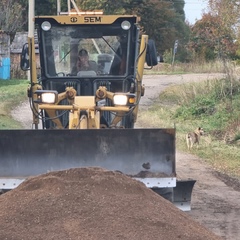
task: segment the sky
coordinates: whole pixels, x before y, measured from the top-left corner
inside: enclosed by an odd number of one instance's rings
[[[202,17],[203,10],[207,8],[208,1],[201,0],[185,0],[185,6],[184,8],[186,19],[190,24],[194,24],[196,22],[196,18],[198,20],[202,18],[201,15]]]

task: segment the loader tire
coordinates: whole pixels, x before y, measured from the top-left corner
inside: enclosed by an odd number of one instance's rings
[[[134,120],[133,115],[129,115],[125,117],[124,120],[124,125],[123,123],[124,127],[125,128],[131,128],[129,129],[134,128]]]

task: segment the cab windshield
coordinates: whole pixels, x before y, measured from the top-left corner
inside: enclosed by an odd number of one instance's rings
[[[41,56],[44,62],[45,75],[49,78],[58,76],[59,77],[70,77],[88,75],[89,77],[99,75],[105,76],[118,75],[125,75],[127,70],[127,55],[129,51],[128,46],[130,32],[122,29],[120,26],[72,26],[53,26],[47,31],[42,31],[41,38],[43,49],[43,56]]]

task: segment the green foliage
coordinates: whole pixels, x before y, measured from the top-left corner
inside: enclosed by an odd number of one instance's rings
[[[163,55],[164,62],[167,63],[171,64],[172,62],[173,56],[172,49],[169,49],[165,51]]]
[[[11,110],[27,99],[27,93],[28,81],[26,80],[0,80],[0,129],[20,128],[21,124],[11,118],[11,113],[10,115]]]
[[[0,129],[21,129],[22,127],[20,123],[7,116],[1,116],[0,121]]]
[[[235,117],[233,116],[240,114],[239,107],[240,102],[239,101],[240,95],[239,91],[240,83],[239,81],[234,81],[234,84],[232,84],[233,91],[229,90],[230,85],[231,87],[231,81],[228,79],[223,79],[214,82],[210,86],[209,82],[204,84],[205,91],[203,95],[201,92],[195,92],[191,94],[186,94],[190,97],[187,101],[183,99],[184,104],[181,104],[174,114],[173,118],[185,120],[189,119],[193,120],[196,119],[204,121],[208,118],[208,123],[211,127],[222,131],[227,127],[229,123],[233,121]],[[199,88],[202,89],[202,87],[196,87],[196,85],[193,89]]]
[[[23,25],[27,22],[26,19],[22,13],[25,10],[23,6],[18,1],[10,0],[1,0],[0,3],[0,13],[1,11],[0,18],[0,30],[4,31],[10,34],[11,38],[11,42],[12,41],[16,32],[21,30]]]
[[[237,132],[234,138],[234,141],[236,141],[240,140],[240,132]]]
[[[27,97],[27,81],[25,80],[0,80],[0,90],[1,88],[0,95],[0,102],[2,102],[6,103],[6,110],[8,111],[12,109],[12,103],[20,102]]]
[[[227,127],[237,123],[240,115],[240,107],[239,109],[240,101],[240,82],[227,77],[219,80],[211,80],[199,83],[184,84],[180,86],[174,86],[170,87],[166,90],[160,95],[159,99],[163,104],[167,104],[171,106],[175,106],[174,114],[173,112],[172,116],[172,121],[196,121],[207,122],[211,129],[217,129],[223,133]],[[237,124],[235,128],[237,128]]]
[[[180,39],[183,46],[188,39],[189,33],[189,27],[185,24],[184,19],[184,0],[165,1],[153,0],[148,1],[144,0],[126,0],[114,1],[110,0],[94,1],[88,0],[86,1],[80,0],[76,2],[80,5],[82,9],[103,9],[105,14],[135,14],[141,17],[141,21],[140,24],[143,32],[149,35],[149,37],[155,40],[157,49],[161,55],[168,49],[172,48],[173,44],[176,39]]]
[[[182,106],[177,110],[175,116],[174,114],[174,118],[183,118],[181,119],[194,118],[203,117],[207,115],[211,115],[216,111],[215,107],[215,103],[214,99],[211,99],[211,97],[207,97],[197,96],[196,99],[195,97],[191,103],[192,104]]]
[[[173,45],[176,38],[176,30],[174,24],[174,20],[176,16],[175,13],[174,8],[172,8],[171,3],[166,1],[160,2],[156,0],[150,0],[152,1],[147,1],[144,7],[138,9],[137,14],[142,18],[140,23],[143,28],[143,31],[147,33],[149,37],[155,40],[158,51],[161,55],[167,49],[169,49]]]
[[[57,7],[56,0],[35,0],[35,15],[56,15],[57,13]]]
[[[194,61],[200,62],[203,61],[210,61],[219,58],[223,59],[228,58],[236,60],[240,58],[239,51],[239,28],[237,28],[237,22],[239,18],[239,4],[235,1],[209,1],[210,11],[203,14],[202,19],[198,21],[192,26],[185,24],[185,18],[184,5],[186,1],[182,0],[163,1],[155,0],[101,0],[97,1],[89,0],[75,0],[80,9],[85,10],[103,9],[105,14],[135,14],[141,17],[141,27],[144,33],[148,34],[150,38],[155,40],[158,53],[162,55],[167,51],[171,50],[176,39],[179,39],[179,44],[178,51],[175,57],[175,61],[184,63]],[[14,21],[18,26],[17,30],[23,30],[27,31],[28,13],[28,0],[21,0],[17,1],[9,0],[2,0],[0,4],[4,7],[6,2],[12,2],[10,10],[15,13],[8,16],[14,16]],[[35,0],[36,15],[57,15],[57,0]],[[61,0],[61,11],[67,11],[67,0]],[[3,13],[0,18],[0,29],[6,30],[2,26],[1,21],[5,21]],[[16,25],[8,21],[11,27]],[[2,13],[6,12],[4,9]],[[18,19],[16,22],[16,16]],[[166,61],[169,62],[168,58]]]
[[[189,27],[185,24],[184,5],[184,0],[163,1],[153,0],[148,1],[146,0],[103,0],[99,1],[85,0],[74,0],[80,9],[85,10],[89,10],[102,9],[105,14],[134,14],[140,16],[141,20],[140,24],[143,32],[149,35],[149,37],[155,40],[157,49],[161,55],[168,49],[172,48],[175,40],[178,38],[183,46],[181,51],[186,51],[184,46],[189,37]],[[57,7],[56,0],[35,0],[36,15],[57,15]],[[61,0],[61,11],[67,11],[67,0]],[[28,5],[28,0],[19,0],[23,7],[26,10]],[[27,10],[24,11],[23,15],[27,21],[28,14]],[[178,54],[179,58],[185,58],[184,54]],[[27,27],[25,24],[25,30]]]
[[[213,60],[217,58],[233,58],[236,56],[237,44],[235,41],[236,37],[233,28],[227,27],[221,16],[215,14],[207,13],[203,15],[201,20],[197,21],[191,30],[191,36],[190,40],[188,44],[188,49],[195,52],[197,57],[204,58],[206,61]]]

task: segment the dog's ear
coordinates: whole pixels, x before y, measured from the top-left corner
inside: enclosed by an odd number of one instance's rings
[[[199,130],[203,130],[200,126],[198,129]]]

